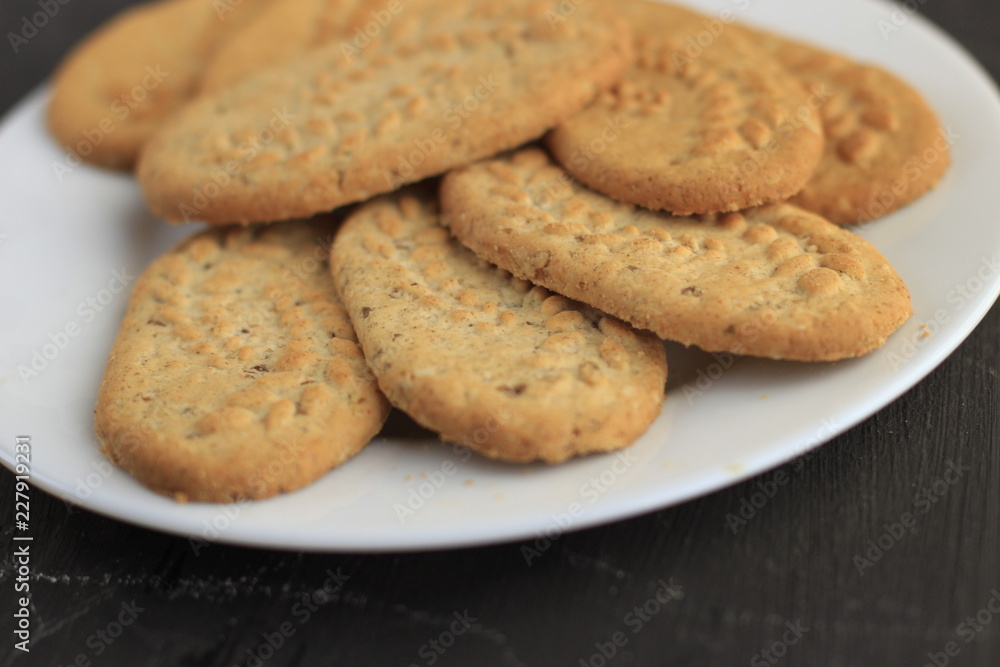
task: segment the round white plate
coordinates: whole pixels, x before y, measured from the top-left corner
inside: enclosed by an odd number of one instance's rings
[[[179,504],[150,492],[105,460],[92,433],[92,410],[106,358],[125,307],[131,282],[156,255],[193,230],[164,225],[147,212],[131,177],[72,165],[43,129],[44,90],[34,93],[11,112],[0,129],[0,261],[5,288],[0,296],[4,345],[0,346],[0,459],[13,469],[15,436],[31,436],[31,483],[67,501],[125,521],[194,538],[194,549],[204,540],[293,549],[385,551],[451,547],[557,534],[654,510],[717,490],[788,461],[865,419],[916,384],[954,350],[984,316],[1000,290],[1000,187],[1000,104],[992,82],[969,56],[933,26],[888,4],[873,1],[705,0],[699,8],[720,19],[735,17],[779,29],[884,66],[904,76],[926,96],[950,132],[954,165],[942,185],[915,205],[859,230],[889,258],[911,289],[915,314],[879,351],[859,360],[829,364],[803,364],[724,358],[670,345],[671,382],[662,415],[635,445],[623,453],[585,458],[557,466],[513,466],[488,461],[432,440],[379,437],[355,459],[301,491],[265,501],[235,505]]]

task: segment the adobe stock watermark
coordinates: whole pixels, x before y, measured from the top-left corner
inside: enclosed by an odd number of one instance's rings
[[[30,507],[32,452],[32,440],[30,435],[15,436],[14,447],[15,452],[14,463],[15,480],[13,501],[10,509],[13,515],[12,531],[17,531],[11,538],[13,548],[10,559],[9,577],[12,581],[14,593],[19,595],[10,597],[12,601],[16,601],[16,611],[12,614],[14,639],[14,648],[25,653],[30,653],[32,622],[31,564],[34,535],[29,534],[31,526]]]
[[[568,162],[576,172],[586,172],[592,163],[620,138],[622,134],[629,126],[623,115],[619,114],[606,120],[599,134],[593,137],[582,146],[577,148],[570,154]],[[568,184],[573,182],[568,173],[564,172],[565,178],[558,179]],[[542,192],[548,192],[547,188]]]
[[[279,650],[284,647],[288,640],[297,634],[300,628],[310,621],[315,613],[323,606],[336,599],[340,599],[343,587],[351,577],[342,572],[339,567],[334,571],[328,568],[325,573],[327,575],[320,588],[303,594],[300,599],[289,610],[294,621],[285,620],[272,631],[261,633],[261,641],[254,646],[245,650],[245,657],[242,664],[246,667],[261,667],[276,655]],[[232,667],[241,667],[237,664]]]
[[[199,215],[211,201],[220,195],[233,179],[241,174],[247,165],[260,155],[263,150],[275,140],[279,133],[288,127],[297,115],[288,111],[286,106],[279,109],[274,106],[271,110],[271,116],[265,126],[258,128],[253,136],[242,141],[235,150],[238,157],[229,160],[223,165],[210,173],[208,181],[194,187],[191,200],[180,204],[179,210],[185,222],[197,221]]]
[[[146,608],[138,606],[136,600],[132,599],[131,601],[121,603],[119,612],[114,619],[95,631],[86,638],[85,644],[89,651],[82,651],[75,656],[72,662],[66,663],[66,667],[91,667],[91,665],[101,664],[102,661],[91,660],[101,657],[128,628],[133,625]]]
[[[425,474],[422,481],[409,487],[405,504],[397,502],[393,506],[394,513],[401,524],[404,524],[418,512],[425,507],[432,497],[446,485],[457,473],[460,465],[465,463],[473,456],[470,448],[461,444],[452,444],[452,452],[457,460],[445,459],[437,470]],[[488,443],[490,439],[508,420],[510,416],[497,412],[491,412],[484,422],[469,434],[474,444],[482,446]]]
[[[479,619],[470,615],[468,609],[462,612],[454,611],[447,629],[442,631],[438,636],[427,641],[417,651],[418,655],[423,661],[423,665],[433,665],[456,643],[458,638],[465,634]],[[419,667],[419,663],[410,663],[409,667]]]
[[[576,172],[586,172],[595,159],[607,151],[610,146],[618,140],[629,125],[621,114],[607,120],[599,133],[588,141],[584,145],[573,150],[568,161],[573,167]],[[544,184],[536,201],[537,205],[543,207],[548,206],[568,196],[572,188],[577,186],[577,181],[565,170],[561,170],[559,175]]]
[[[754,174],[766,165],[777,151],[788,142],[790,137],[796,132],[809,125],[819,121],[818,112],[828,101],[833,93],[825,84],[818,84],[810,87],[810,96],[805,104],[800,105],[779,124],[773,137],[757,150],[750,151],[748,157],[743,160],[738,167],[741,173],[745,175],[750,175]]]
[[[736,355],[727,352],[711,353],[713,360],[708,366],[696,370],[696,378],[684,384],[682,388],[682,392],[688,404],[692,405],[701,397],[714,386],[715,382],[721,378],[735,363]],[[754,327],[754,340],[759,335],[759,331]]]
[[[889,41],[896,33],[902,29],[909,23],[910,19],[927,0],[897,0],[892,4],[887,18],[881,18],[876,21],[876,25],[884,41]]]
[[[703,30],[687,36],[682,45],[683,51],[674,51],[673,56],[674,64],[679,69],[683,69],[692,61],[696,60],[702,56],[737,18],[739,14],[745,12],[751,4],[751,0],[730,0],[736,9],[721,9],[713,16],[702,19]]]
[[[780,638],[775,640],[758,653],[751,657],[750,663],[751,667],[766,667],[777,664],[788,654],[790,648],[798,644],[809,630],[799,619],[793,622],[789,621],[785,623],[785,629]]]
[[[81,477],[77,477],[75,481],[74,494],[79,500],[86,500],[110,478],[115,473],[116,469],[102,454],[100,459],[91,459],[91,465],[92,471]]]
[[[190,535],[188,541],[195,556],[199,556],[202,551],[238,522],[244,509],[253,503],[248,497],[242,497],[231,502],[219,505],[216,513],[210,518],[202,520],[200,535]],[[243,480],[250,492],[251,497],[264,497],[275,489],[280,486],[279,482],[287,467],[299,464],[299,453],[288,447],[282,447],[273,457]]]
[[[73,341],[84,331],[85,326],[91,323],[103,312],[122,294],[126,292],[129,285],[135,280],[135,276],[129,273],[124,265],[120,270],[112,270],[105,286],[79,302],[74,309],[77,319],[71,319],[59,329],[48,334],[47,340],[30,351],[30,361],[16,365],[21,382],[26,386],[34,379],[40,376],[60,354],[71,346]]]
[[[113,476],[123,472],[121,468],[112,465],[111,458],[103,452],[94,451],[96,458],[92,458],[90,464],[91,471],[75,478],[73,494],[80,501],[87,500]],[[144,431],[127,428],[113,434],[110,449],[114,452],[113,456],[124,457],[145,443],[148,436]],[[143,401],[149,411],[144,417],[145,423],[162,423],[176,416],[161,401]],[[64,501],[67,511],[71,514],[76,510],[69,501]]]
[[[579,659],[578,667],[604,667],[614,660],[629,643],[631,638],[640,633],[646,625],[672,601],[684,599],[683,586],[673,581],[672,577],[667,581],[661,578],[658,582],[659,586],[652,596],[637,605],[623,616],[622,622],[629,631],[619,630],[614,632],[604,641],[594,642],[595,651],[588,656]]]
[[[550,27],[554,28],[568,20],[577,10],[581,6],[587,3],[590,0],[561,0],[555,9],[550,8],[546,10],[545,15]]]
[[[472,455],[470,448],[456,444],[452,446],[452,451],[458,459],[458,463],[446,458],[438,469],[424,475],[423,481],[410,485],[405,503],[393,503],[393,510],[399,523],[404,524],[426,506],[427,502],[447,484],[448,480],[454,477],[459,469],[459,464],[467,462]],[[491,417],[490,424],[494,431],[499,427],[499,423]]]
[[[448,135],[445,125],[452,131],[458,130],[476,111],[496,93],[500,86],[494,75],[479,76],[478,84],[465,98],[443,112],[442,117],[443,126],[438,126],[425,137],[417,138],[411,142],[411,149],[400,157],[394,171],[383,170],[383,176],[388,186],[394,190],[413,179],[417,169],[447,143]]]
[[[856,229],[863,229],[863,226],[884,216],[896,209],[899,198],[908,192],[913,183],[923,180],[923,174],[928,170],[935,167],[950,154],[950,149],[962,136],[954,130],[951,125],[946,128],[939,128],[934,143],[918,154],[913,155],[904,163],[899,176],[885,188],[871,195],[865,207],[858,211],[858,221],[862,226]]]
[[[802,471],[806,463],[814,456],[813,448],[824,442],[843,430],[843,425],[834,418],[826,418],[821,421],[821,426],[810,440],[803,444],[801,449],[804,453],[794,460],[778,469],[765,478],[754,483],[754,491],[740,498],[738,510],[725,514],[725,522],[734,535],[747,526],[770,501],[777,496],[778,492],[791,481],[794,475]]]
[[[63,182],[66,177],[82,164],[82,158],[89,156],[117,127],[129,117],[170,74],[158,65],[145,67],[145,73],[141,80],[127,92],[114,99],[109,106],[109,115],[100,120],[96,126],[82,131],[82,138],[73,146],[64,145],[65,155],[64,161],[55,160],[50,164],[59,183]]]
[[[564,511],[551,514],[549,524],[536,534],[536,538],[532,543],[522,545],[520,551],[526,563],[530,567],[534,561],[551,548],[554,543],[584,515],[587,507],[593,504],[613,487],[638,461],[638,457],[631,451],[627,449],[615,454],[606,468],[580,485],[578,494],[585,502],[574,501],[568,505]]]
[[[225,21],[229,16],[244,4],[244,0],[213,0],[213,7],[216,13],[217,18],[221,21]]]
[[[60,11],[61,7],[67,5],[72,0],[37,0],[36,4],[40,10],[28,15],[22,16],[18,31],[8,31],[7,38],[15,54],[19,53],[20,49],[29,43],[31,39],[38,35]]]
[[[212,542],[217,539],[237,522],[244,508],[252,502],[248,499],[242,498],[229,503],[221,504],[212,518],[203,520],[200,535],[189,537],[188,542],[195,556],[199,556],[202,551],[210,546]]]
[[[893,372],[904,366],[913,359],[944,326],[1000,274],[1000,255],[994,254],[989,257],[982,256],[974,272],[967,278],[953,287],[946,295],[946,302],[952,306],[950,310],[946,308],[938,308],[931,317],[925,320],[915,329],[907,333],[895,337],[883,357],[883,362]]]
[[[404,0],[389,0],[384,7],[376,8],[369,12],[371,19],[361,25],[354,25],[353,36],[350,40],[341,42],[340,49],[345,61],[349,63],[373,42],[381,33],[404,9]]]
[[[984,631],[1000,613],[1000,590],[993,588],[990,592],[991,596],[980,609],[966,617],[955,627],[954,634],[957,635],[959,641],[949,641],[938,651],[931,651],[927,653],[928,661],[924,663],[923,667],[945,667],[950,664],[951,660],[959,655],[964,647],[976,639],[980,633]]]
[[[896,519],[882,524],[883,532],[877,536],[866,541],[862,550],[853,556],[853,563],[861,576],[883,558],[885,554],[912,533],[921,517],[929,513],[947,494],[951,487],[964,478],[965,474],[973,470],[969,467],[948,460],[946,469],[941,478],[918,490],[912,499],[913,509],[902,513]]]
[[[734,341],[731,347],[732,352],[724,352],[712,353],[713,361],[705,369],[697,368],[695,379],[684,384],[682,388],[682,392],[688,404],[692,405],[714,386],[715,382],[719,380],[734,364],[737,356],[752,348],[762,334],[768,330],[778,319],[777,313],[769,308],[755,314],[748,320],[742,323],[737,327],[733,325]]]

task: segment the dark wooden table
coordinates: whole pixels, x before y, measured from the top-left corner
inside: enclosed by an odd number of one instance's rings
[[[995,307],[968,340],[928,378],[874,417],[819,449],[749,524],[734,533],[725,521],[773,472],[692,502],[608,526],[565,535],[528,568],[519,544],[404,555],[304,554],[213,545],[195,554],[188,541],[103,518],[34,491],[32,523],[46,538],[31,560],[31,654],[13,650],[15,564],[12,517],[13,475],[0,472],[0,665],[457,665],[915,665],[1000,665],[1000,614],[1000,565],[1000,396],[998,392],[1000,308]],[[59,12],[15,54],[7,36],[0,48],[0,110],[5,110],[45,77],[69,46],[128,0],[47,0]],[[996,78],[1000,73],[1000,4],[993,0],[907,0],[966,46]],[[893,525],[922,501],[921,490],[950,477],[956,482],[904,533]],[[22,17],[40,10],[37,0],[4,0],[0,7],[1,32],[19,31]],[[898,532],[884,552],[871,548],[885,532]],[[960,478],[947,471],[952,464],[964,467]]]

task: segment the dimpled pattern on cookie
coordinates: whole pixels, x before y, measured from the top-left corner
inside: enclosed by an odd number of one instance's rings
[[[68,152],[88,162],[109,168],[131,169],[143,144],[168,116],[176,112],[195,92],[204,61],[218,44],[269,4],[272,0],[249,0],[233,4],[209,2],[205,0],[163,0],[127,10],[114,18],[76,47],[64,60],[54,78],[53,95],[48,107],[47,121],[52,134]]]
[[[546,13],[558,8],[555,1],[519,0],[509,3],[446,3],[414,0],[394,23],[418,26],[409,39],[400,38],[383,48],[365,50],[346,65],[340,44],[333,43],[190,104],[146,147],[137,170],[141,187],[152,210],[170,220],[203,220],[211,223],[269,221],[306,216],[366,198],[533,139],[582,107],[623,72],[629,56],[630,36],[627,25],[600,8],[583,5],[565,22],[551,22]],[[434,20],[423,18],[425,6]]]
[[[212,93],[268,67],[288,61],[301,53],[336,39],[349,39],[351,35],[349,19],[360,5],[370,4],[373,0],[280,0],[269,7],[221,45],[207,64],[198,87],[201,93]]]
[[[585,110],[556,127],[546,139],[555,157],[582,182],[617,199],[679,214],[729,211],[785,199],[799,191],[812,175],[823,149],[823,138],[815,106],[802,86],[767,53],[718,20],[715,34],[708,31],[709,18],[675,6],[637,0],[615,2],[615,6],[632,24],[637,58],[622,80]],[[711,38],[706,46],[702,35]]]
[[[109,458],[153,490],[183,500],[225,502],[245,498],[263,498],[305,486],[359,451],[377,433],[389,409],[365,363],[348,318],[329,277],[327,249],[335,227],[330,223],[296,223],[266,228],[219,229],[195,235],[154,262],[139,279],[106,368],[95,413],[95,430]]]
[[[761,31],[745,29],[747,34],[771,53],[823,101],[820,109],[826,140],[826,147],[816,172],[803,190],[788,201],[817,213],[838,224],[863,222],[878,218],[914,201],[938,183],[949,166],[949,143],[934,113],[920,94],[899,78],[881,68],[862,64],[799,42]]]
[[[410,190],[367,203],[347,220],[335,240],[331,262],[335,283],[347,306],[370,365],[391,402],[447,440],[463,443],[489,457],[517,462],[539,460],[556,463],[574,455],[618,449],[632,443],[659,414],[667,371],[663,346],[653,335],[636,331],[616,319],[521,280],[481,260],[454,241],[438,223],[433,197]]]
[[[912,313],[907,288],[886,260],[867,241],[797,206],[778,204],[726,214],[681,218],[620,203],[582,187],[538,149],[526,149],[506,159],[483,163],[452,172],[445,178],[441,192],[444,220],[460,241],[481,256],[521,277],[594,306],[666,338],[708,350],[804,361],[834,360],[863,354],[879,346]]]

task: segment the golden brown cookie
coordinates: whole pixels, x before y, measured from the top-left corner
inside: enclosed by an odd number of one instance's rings
[[[575,455],[619,449],[633,442],[659,414],[667,371],[662,343],[650,334],[637,332],[620,321],[523,281],[475,257],[439,226],[433,197],[410,190],[366,203],[345,222],[333,246],[331,264],[334,278],[379,384],[392,403],[447,440],[462,443],[489,457],[517,462],[539,460],[556,463]]]
[[[890,72],[783,37],[762,31],[740,28],[772,54],[793,74],[806,84],[815,96],[822,100],[821,113],[826,140],[826,147],[816,172],[803,190],[789,201],[817,213],[838,224],[865,222],[885,215],[914,201],[938,183],[949,166],[949,143],[933,111],[918,92]]]
[[[782,203],[726,214],[681,218],[621,203],[581,186],[539,149],[527,149],[505,159],[487,162],[450,172],[441,188],[443,219],[460,241],[484,258],[522,278],[598,308],[663,337],[708,350],[792,360],[826,361],[858,356],[879,347],[912,313],[907,288],[886,260],[866,240],[798,207]]]
[[[297,222],[263,228],[225,228],[197,234],[156,260],[138,280],[106,369],[95,412],[95,430],[108,456],[149,488],[180,500],[221,502],[268,497],[305,486],[358,452],[379,431],[389,409],[366,365],[347,316],[333,288],[326,261],[335,226],[329,221],[312,223]]]
[[[556,127],[546,140],[555,157],[580,181],[617,199],[682,214],[729,211],[785,199],[799,191],[813,174],[824,144],[816,106],[801,85],[768,54],[740,34],[723,26],[707,45],[692,51],[691,43],[705,31],[706,17],[675,6],[641,0],[629,0],[613,4],[634,28],[636,60],[620,82],[588,108]]]
[[[533,139],[582,107],[623,72],[628,58],[630,40],[627,26],[599,7],[581,6],[568,22],[552,23],[545,13],[558,5],[556,1],[517,0],[500,6],[487,2],[453,3],[445,13],[418,22],[410,38],[391,42],[391,49],[365,50],[345,66],[339,44],[333,43],[191,103],[154,137],[144,151],[137,171],[141,187],[152,210],[172,221],[203,220],[211,223],[272,221],[305,216],[364,199]],[[406,8],[407,16],[420,17],[425,5],[436,11],[441,1],[415,0]]]
[[[373,0],[282,0],[272,4],[241,29],[221,44],[207,64],[199,85],[200,93],[212,93],[269,67],[284,63],[305,52],[336,40],[350,45],[354,37],[350,21],[361,6],[372,4]],[[386,23],[402,12],[404,0],[382,0],[383,8],[370,10]],[[358,26],[364,36],[364,23]],[[394,13],[387,5],[400,9]]]
[[[52,96],[48,108],[47,123],[54,137],[67,152],[93,164],[116,169],[130,169],[149,135],[193,95],[206,58],[229,31],[236,30],[272,0],[246,0],[232,5],[201,0],[163,0],[126,10],[107,23],[74,48],[64,60],[54,78]]]

